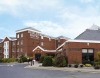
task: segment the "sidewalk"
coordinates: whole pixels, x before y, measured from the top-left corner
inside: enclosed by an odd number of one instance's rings
[[[49,67],[43,67],[41,63],[35,62],[34,65],[31,66],[31,65],[26,66],[25,68],[39,69],[53,70],[65,71],[76,72],[89,72],[96,73],[100,73],[100,69],[98,70],[96,70],[92,67],[85,67],[81,68],[67,67],[51,67],[53,66]]]

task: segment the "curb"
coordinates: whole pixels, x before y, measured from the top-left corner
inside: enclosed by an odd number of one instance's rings
[[[83,72],[96,73],[100,73],[100,70],[91,69],[87,69],[81,68],[83,69],[79,68],[69,68],[65,67],[63,68],[51,67],[44,67],[40,66],[42,67],[38,66],[40,67],[30,66],[25,66],[27,67],[23,67],[25,68],[38,69],[53,70],[63,71],[70,72]]]

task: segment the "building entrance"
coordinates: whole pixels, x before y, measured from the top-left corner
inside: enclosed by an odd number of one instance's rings
[[[90,63],[88,64],[93,64],[94,60],[94,50],[92,49],[82,49],[82,62],[83,64]]]
[[[35,54],[35,60],[38,61],[40,60],[41,54]]]

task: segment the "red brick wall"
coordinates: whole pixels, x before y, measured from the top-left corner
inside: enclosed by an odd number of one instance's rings
[[[3,58],[3,43],[0,43],[0,50],[1,50],[0,54],[0,58]]]
[[[69,42],[67,43],[66,44],[63,48],[64,49],[66,49],[66,55],[68,58],[68,60],[69,64],[73,63],[73,60],[78,59],[76,60],[80,63],[82,63],[82,48],[90,48],[94,49],[94,59],[98,58],[97,57],[97,52],[100,51],[100,44],[98,43],[89,43],[89,46],[88,43],[76,42]]]

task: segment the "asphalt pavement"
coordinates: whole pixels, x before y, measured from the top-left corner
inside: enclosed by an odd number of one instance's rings
[[[65,71],[67,72],[63,71],[53,70],[37,69],[25,68],[28,64],[22,64],[16,63],[12,63],[8,64],[10,63],[6,63],[4,64],[0,63],[0,78],[100,78],[100,73],[96,73],[84,72],[77,72]]]

